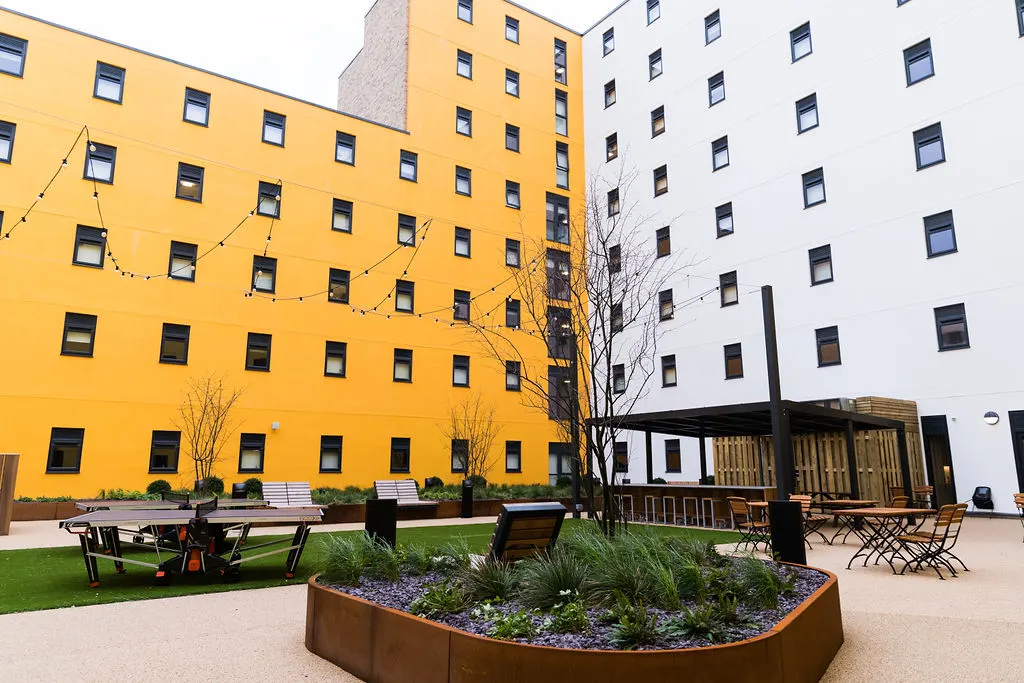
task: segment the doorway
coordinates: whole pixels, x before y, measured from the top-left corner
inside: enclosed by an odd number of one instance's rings
[[[954,471],[949,440],[947,420],[945,415],[921,417],[922,435],[924,446],[926,465],[930,483],[934,488],[935,500],[933,505],[938,506],[957,503]]]
[[[1024,492],[1024,411],[1010,411],[1009,416],[1011,432],[1012,436],[1018,485],[1018,491]]]

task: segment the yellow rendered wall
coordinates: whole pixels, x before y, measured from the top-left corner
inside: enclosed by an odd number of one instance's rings
[[[237,474],[239,432],[267,434],[263,480],[307,480],[314,486],[368,485],[376,478],[440,476],[452,482],[449,447],[439,429],[450,404],[477,390],[498,409],[502,427],[497,448],[508,438],[523,441],[523,473],[505,474],[503,455],[488,477],[494,482],[529,483],[547,481],[547,444],[559,436],[544,414],[523,404],[525,396],[505,391],[504,369],[488,355],[470,329],[449,327],[453,288],[482,291],[506,278],[504,239],[525,230],[530,240],[544,235],[544,187],[554,188],[553,80],[549,75],[555,33],[570,43],[571,133],[582,132],[578,38],[520,10],[523,45],[498,45],[504,30],[505,2],[477,0],[477,29],[490,14],[499,22],[488,37],[460,35],[476,51],[475,92],[444,95],[456,70],[454,51],[440,35],[457,30],[453,0],[450,23],[432,15],[433,0],[412,0],[410,133],[396,131],[0,10],[0,31],[29,41],[24,79],[0,75],[0,119],[18,124],[12,164],[0,164],[0,205],[5,233],[16,223],[57,167],[84,123],[95,141],[118,147],[114,184],[98,188],[111,247],[124,268],[137,272],[166,273],[170,240],[198,243],[200,253],[214,245],[255,206],[258,182],[283,180],[281,214],[267,255],[278,258],[277,297],[284,298],[324,291],[330,267],[349,269],[354,276],[395,248],[398,212],[434,220],[407,277],[416,283],[416,312],[446,309],[435,316],[362,316],[321,296],[299,303],[245,298],[254,254],[263,254],[271,219],[256,216],[198,265],[196,282],[121,278],[108,258],[102,270],[71,265],[76,224],[99,226],[91,183],[82,178],[84,146],[80,144],[43,200],[0,250],[0,451],[22,453],[16,495],[95,495],[102,487],[140,489],[159,477],[187,487],[193,478],[188,459],[181,457],[177,476],[148,474],[151,430],[170,429],[188,380],[214,371],[245,391],[217,473],[229,483],[252,476]],[[80,474],[45,474],[51,426],[86,428]],[[352,306],[369,309],[388,294],[413,253],[407,248],[351,287]],[[94,358],[59,355],[66,311],[98,315]],[[188,366],[157,363],[163,322],[191,325]],[[123,105],[97,100],[92,94],[97,59],[127,69]],[[523,74],[523,95],[514,105],[504,102],[504,67],[484,94],[488,46]],[[174,198],[178,161],[206,168],[202,205]],[[273,334],[271,372],[244,371],[247,332]],[[185,87],[212,93],[210,127],[204,128],[181,121]],[[344,436],[342,474],[319,474],[320,435]],[[347,378],[323,377],[326,340],[348,342]],[[284,149],[260,142],[264,108],[288,116]],[[411,474],[389,475],[389,449],[391,436],[412,438]],[[518,117],[524,134],[522,158],[505,161],[503,114]],[[354,227],[351,235],[330,231],[333,197],[354,201]],[[454,102],[466,99],[476,108],[473,140],[455,139]],[[413,384],[392,382],[392,356],[394,347],[414,349]],[[357,164],[353,168],[333,161],[337,130],[357,135]],[[523,183],[524,224],[503,205],[506,172]],[[471,356],[471,390],[451,387],[452,353]],[[398,179],[399,149],[419,152],[419,183]],[[473,258],[453,256],[454,225],[473,229]],[[472,199],[454,195],[454,164],[474,169]],[[582,145],[571,142],[574,202],[582,201]],[[504,295],[500,290],[474,307],[474,312],[496,306]],[[535,345],[535,363],[547,365],[543,347]],[[393,314],[393,300],[380,309]]]

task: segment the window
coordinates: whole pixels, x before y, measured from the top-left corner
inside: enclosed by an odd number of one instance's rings
[[[198,247],[194,244],[171,241],[168,271],[168,277],[171,279],[195,281],[195,277],[197,254]]]
[[[812,46],[810,24],[806,23],[790,32],[792,61],[795,62],[812,53]]]
[[[676,359],[674,354],[661,357],[662,383],[662,387],[673,387],[677,385]]]
[[[413,354],[412,350],[402,349],[394,349],[394,358],[393,381],[411,383],[412,381],[412,366]]]
[[[521,208],[520,194],[520,185],[518,182],[510,181],[506,181],[506,206],[510,208],[519,209]]]
[[[927,252],[929,258],[957,252],[957,249],[952,211],[948,211],[929,216],[924,218]]]
[[[612,366],[612,391],[616,394],[620,394],[625,392],[626,386],[624,364],[617,364]]]
[[[619,193],[618,187],[608,192],[607,199],[608,217],[613,217],[619,214],[620,210]]]
[[[546,199],[546,236],[548,240],[564,244],[570,244],[569,203],[569,198],[547,192]]]
[[[664,106],[660,106],[651,112],[651,120],[652,138],[657,136],[665,132],[666,128],[665,110]]]
[[[612,334],[622,332],[624,328],[623,303],[614,303],[611,305],[610,318],[610,326]]]
[[[826,202],[825,184],[823,174],[823,168],[819,168],[802,175],[802,180],[805,208],[809,208]]]
[[[331,268],[329,272],[328,302],[349,304],[350,275],[350,271],[346,270]]]
[[[659,19],[661,15],[660,0],[647,0],[647,21],[648,25]]]
[[[101,62],[97,62],[94,90],[94,98],[106,100],[120,104],[122,101],[125,69],[107,64]]]
[[[1020,35],[1024,38],[1024,0],[1016,0],[1016,9]],[[0,52],[0,60],[2,60],[2,52]],[[0,70],[2,70],[1,66]]]
[[[610,161],[618,157],[618,148],[617,133],[613,133],[606,137],[606,161]]]
[[[709,101],[709,106],[713,106],[725,99],[724,71],[713,76],[708,79]]]
[[[939,351],[970,348],[965,308],[963,304],[957,304],[934,309],[938,337]]]
[[[798,135],[814,128],[818,127],[819,123],[816,92],[796,102],[796,112],[798,127]]]
[[[567,47],[565,42],[559,39],[554,39],[554,75],[555,81],[563,85],[567,83]]]
[[[469,387],[470,357],[462,355],[453,355],[453,366],[452,385],[458,387]]]
[[[724,346],[725,370],[725,379],[743,378],[742,345],[738,343]]]
[[[934,67],[930,39],[927,39],[904,50],[904,56],[906,72],[907,84],[909,86],[934,75]]]
[[[342,469],[342,451],[343,437],[322,435],[320,446],[320,460],[319,471],[322,473],[341,473]]]
[[[705,33],[706,45],[711,43],[721,37],[722,33],[720,15],[720,11],[716,10],[705,18]]]
[[[451,439],[451,471],[454,473],[462,473],[467,472],[469,451],[469,441],[466,439]]]
[[[415,282],[399,280],[396,283],[396,291],[395,308],[396,312],[401,312],[414,313],[414,300]]]
[[[0,162],[9,163],[11,162],[16,129],[15,123],[0,121]]]
[[[834,326],[815,330],[818,362],[818,367],[823,367],[841,364],[841,360],[838,327]]]
[[[400,154],[400,178],[406,180],[413,182],[417,182],[418,178],[418,154],[401,149]]]
[[[353,203],[350,201],[333,198],[332,223],[332,230],[348,233],[352,233],[353,207]]]
[[[662,50],[659,49],[649,55],[649,79],[652,80],[663,74],[663,67]]]
[[[671,244],[670,227],[666,227],[656,230],[656,253],[659,258],[669,255],[671,252]]]
[[[402,214],[398,214],[398,231],[397,240],[398,244],[414,247],[417,229],[415,217]]]
[[[347,343],[341,342],[327,341],[325,349],[325,360],[324,375],[328,377],[339,377],[343,378],[346,376],[347,354]]]
[[[253,290],[259,292],[274,293],[276,289],[276,269],[277,259],[272,257],[254,256],[253,259],[252,274]]]
[[[505,361],[506,371],[506,391],[521,391],[521,369],[520,362],[516,361]]]
[[[410,453],[411,447],[409,438],[392,437],[391,441],[390,460],[390,473],[408,473],[410,470]]]
[[[602,38],[603,56],[606,56],[615,50],[614,28],[610,28],[604,33]]]
[[[260,181],[259,185],[257,214],[274,218],[280,218],[281,190],[281,186]]]
[[[178,167],[177,187],[175,197],[198,202],[202,202],[202,195],[204,172],[204,168],[179,162]]]
[[[455,255],[469,258],[471,255],[471,231],[467,229],[455,227],[455,242],[454,251]]]
[[[152,434],[149,473],[176,473],[178,468],[178,461],[181,435],[180,431],[168,431],[154,430]]]
[[[95,315],[82,314],[67,312],[65,318],[61,351],[61,355],[91,357],[93,356],[97,319]]]
[[[737,275],[735,270],[730,272],[720,275],[720,286],[719,284],[721,303],[722,307],[738,304],[738,296]]]
[[[506,239],[506,266],[520,268],[520,242],[516,240]]]
[[[612,274],[620,273],[622,269],[621,246],[617,244],[608,247],[608,263],[609,273]]]
[[[506,16],[505,29],[505,34],[506,40],[516,43],[519,43],[519,21],[513,17]]]
[[[464,290],[454,290],[453,319],[456,320],[468,321],[470,317],[470,304],[471,300],[470,293]]]
[[[211,94],[186,87],[184,104],[183,119],[184,121],[203,126],[208,126]]]
[[[53,427],[51,431],[46,473],[78,473],[80,469],[84,437],[84,428],[59,428]],[[6,37],[0,34],[0,38]],[[0,64],[4,63],[0,58]],[[0,55],[4,54],[0,50]]]
[[[548,354],[549,358],[568,360],[572,358],[575,349],[572,332],[571,313],[569,309],[552,306],[548,306],[547,314],[548,346]]]
[[[616,441],[613,445],[614,462],[613,471],[620,473],[628,472],[629,459],[628,454],[628,442]]]
[[[0,72],[19,77],[23,76],[25,59],[27,51],[27,41],[7,34],[0,33]]]
[[[506,316],[505,326],[511,328],[520,328],[520,302],[521,301],[509,298],[505,302]]]
[[[472,0],[458,0],[457,16],[461,20],[471,24],[473,23],[473,4]]]
[[[109,184],[113,183],[116,154],[116,148],[98,143],[92,142],[87,149],[85,165],[84,178],[90,180]]]
[[[614,79],[605,84],[604,89],[604,103],[606,109],[616,103],[616,88],[615,81]]]
[[[941,124],[937,123],[914,132],[914,140],[916,152],[917,166],[919,170],[945,162],[945,158]]]
[[[569,189],[569,151],[566,143],[556,141],[556,186],[562,189]]]
[[[809,257],[811,280],[811,285],[813,286],[833,281],[833,269],[830,244],[815,248],[809,250]]]
[[[521,473],[521,441],[505,441],[506,473]]]
[[[177,324],[163,323],[162,332],[159,363],[187,365],[190,334],[190,326]]]
[[[457,194],[468,196],[471,196],[471,170],[462,167],[456,166],[455,173],[455,190]]]
[[[456,107],[456,130],[457,134],[469,137],[472,137],[472,111],[460,107]]]
[[[457,74],[467,79],[472,79],[472,54],[459,50],[457,52]]]
[[[555,132],[560,135],[567,136],[567,117],[568,103],[567,94],[563,91],[555,90]]]
[[[348,165],[355,165],[356,143],[356,136],[340,131],[336,133],[336,161]]]
[[[272,337],[268,334],[252,333],[248,333],[246,360],[246,365],[244,369],[254,371],[264,371],[269,372],[270,368],[271,346]]]
[[[719,206],[715,208],[717,237],[721,237],[732,234],[734,230],[733,214],[733,210],[731,202]]]
[[[549,298],[569,301],[570,297],[570,262],[568,253],[552,249],[548,249],[546,253],[547,294]]]
[[[506,124],[506,136],[505,145],[507,150],[518,152],[520,151],[520,131],[519,127],[510,124]]]
[[[568,420],[571,414],[572,394],[572,380],[568,367],[548,366],[548,414],[550,419],[557,420]]]
[[[264,116],[262,141],[266,143],[278,146],[284,146],[285,134],[285,126],[286,116],[269,111],[265,111]]]
[[[660,292],[658,297],[659,301],[659,317],[661,321],[667,321],[674,318],[673,290],[669,289]]]
[[[505,90],[506,93],[515,97],[519,97],[519,73],[510,69],[506,69]]]
[[[103,268],[106,243],[105,242],[106,233],[101,229],[79,225],[76,230],[75,249],[73,260],[74,265]]]
[[[654,192],[654,196],[656,197],[667,193],[669,189],[668,184],[668,177],[667,166],[663,165],[653,170]]]
[[[667,439],[665,442],[665,464],[666,473],[681,473],[681,454],[680,439]]]
[[[730,162],[729,157],[728,136],[724,136],[712,142],[713,168],[713,172],[729,166]]]
[[[265,434],[244,433],[240,435],[240,445],[238,471],[240,473],[262,473],[264,468],[265,444]]]

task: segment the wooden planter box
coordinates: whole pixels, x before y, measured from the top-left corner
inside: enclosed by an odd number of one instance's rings
[[[399,510],[399,520],[443,518],[458,518],[461,514],[461,501],[439,501],[437,508],[426,508],[414,510]],[[350,523],[360,523],[365,521],[365,504],[333,504],[325,507],[323,523],[327,524]],[[497,516],[501,511],[503,503],[543,502],[555,499],[546,498],[540,499],[474,499],[474,516]],[[570,499],[557,499],[568,509],[571,516],[572,504]],[[599,498],[594,505],[599,508],[601,502]]]
[[[780,623],[759,637],[730,644],[689,649],[634,652],[561,649],[493,640],[459,631],[438,623],[384,607],[317,584],[315,575],[308,583],[305,647],[368,683],[521,683],[561,683],[572,680],[599,683],[682,680],[703,683],[810,683],[820,680],[844,641],[837,578],[830,573],[826,583]]]
[[[74,502],[15,502],[13,506],[12,521],[31,521],[62,520],[83,513],[77,509]]]

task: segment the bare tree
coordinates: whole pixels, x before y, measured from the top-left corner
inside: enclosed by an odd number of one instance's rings
[[[637,173],[624,171],[609,180],[594,176],[589,182],[587,205],[572,216],[564,205],[548,205],[546,239],[530,243],[531,254],[512,275],[516,286],[506,302],[520,301],[520,328],[475,324],[484,345],[494,358],[506,364],[507,373],[518,372],[524,403],[546,412],[557,424],[567,444],[576,487],[580,473],[586,473],[587,492],[592,512],[606,534],[612,535],[621,516],[615,498],[616,468],[609,462],[618,431],[614,417],[628,414],[647,395],[658,368],[657,346],[676,307],[672,300],[659,298],[670,276],[681,271],[680,252],[668,253],[657,242],[651,219],[641,214],[632,196]],[[601,483],[602,509],[593,509],[595,478]],[[548,361],[542,366],[529,360],[542,354],[544,344]]]
[[[496,418],[496,412],[492,405],[485,403],[480,394],[473,394],[461,401],[450,406],[449,422],[441,426],[441,431],[447,441],[450,441],[454,456],[462,460],[461,467],[468,477],[478,476],[486,479],[487,474],[496,463],[500,454],[494,452],[493,445],[500,431]]]
[[[245,390],[226,387],[224,380],[211,374],[190,381],[188,390],[179,409],[175,424],[184,436],[184,451],[193,462],[196,481],[205,481],[212,475],[226,442],[237,427],[232,418],[232,410]]]

